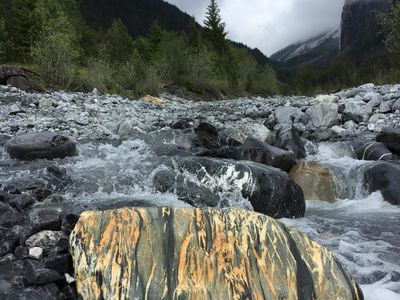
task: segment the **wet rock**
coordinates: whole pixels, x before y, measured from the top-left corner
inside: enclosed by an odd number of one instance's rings
[[[65,277],[57,272],[57,271],[45,268],[43,263],[36,263],[36,261],[33,261],[29,260],[27,261],[26,262],[26,273],[25,271],[26,278],[28,283],[32,285],[42,285],[51,283],[59,281],[65,281]]]
[[[304,144],[297,129],[293,126],[287,127],[289,126],[282,126],[276,133],[274,140],[274,146],[294,153],[297,159],[301,159],[306,157],[306,152]]]
[[[331,202],[335,202],[336,198],[336,188],[333,175],[329,168],[321,165],[317,162],[313,161],[308,161],[306,162],[302,162],[297,165],[293,167],[289,174],[290,178],[300,186],[304,194],[305,200],[317,200]]]
[[[101,294],[104,299],[131,297],[157,299],[178,297],[188,299],[322,299],[363,299],[362,293],[357,285],[329,251],[313,242],[305,235],[293,229],[289,229],[267,216],[243,210],[179,209],[125,209],[103,212],[84,212],[70,238],[71,251],[74,262],[78,292],[84,299],[91,299]],[[121,248],[121,243],[127,246]],[[100,245],[92,247],[88,245]]]
[[[202,146],[208,149],[216,149],[220,147],[221,147],[221,143],[218,130],[216,127],[208,123],[204,122],[202,122],[195,128],[195,132]]]
[[[68,254],[64,254],[52,256],[47,258],[44,260],[45,266],[46,268],[54,270],[61,274],[64,274],[69,272],[72,267],[72,259],[69,253]]]
[[[387,146],[390,150],[397,154],[400,154],[400,128],[392,128],[394,129],[386,128],[388,129],[384,129],[382,133],[380,133],[377,137],[377,142],[381,142]]]
[[[186,120],[180,120],[178,121],[173,124],[172,124],[171,128],[176,129],[181,129],[181,130],[190,128],[192,127],[190,123]]]
[[[51,206],[39,207],[32,209],[29,215],[29,225],[27,234],[31,235],[43,230],[59,231],[61,227],[61,222],[60,215],[61,217],[62,208],[58,205]]]
[[[202,186],[197,183],[190,180],[182,175],[178,174],[171,170],[165,170],[157,173],[154,178],[154,185],[157,190],[163,193],[175,193],[179,199],[187,203],[196,207],[214,207],[218,206],[219,202],[219,196],[206,187]]]
[[[49,251],[57,245],[61,239],[63,235],[64,234],[60,231],[56,231],[44,230],[33,235],[27,239],[25,243],[28,248],[40,247],[41,248],[45,251]]]
[[[382,161],[393,160],[396,158],[395,157],[389,149],[383,143],[371,141],[372,142],[361,141],[357,141],[353,143],[353,146],[357,159],[363,160],[378,161]]]
[[[374,192],[380,190],[384,198],[384,200],[394,205],[400,205],[400,164],[391,162],[381,162],[374,165],[366,171],[364,178],[365,185],[370,192]]]
[[[16,260],[16,258],[14,254],[10,253],[0,258],[0,265],[2,265],[7,264]],[[0,285],[0,292],[1,290],[1,283]]]
[[[313,125],[317,128],[323,128],[332,127],[332,126],[337,124],[338,122],[338,105],[335,103],[323,102],[310,107],[306,112],[307,115],[311,118]]]
[[[351,99],[347,99],[345,105],[345,109],[343,113],[343,120],[345,121],[349,121],[349,120],[353,121],[357,123],[364,122],[368,121],[368,120],[372,113],[372,107],[368,105],[364,102],[360,100]]]
[[[17,225],[11,228],[0,228],[0,257],[9,253],[13,253],[18,244],[23,230],[22,226]]]
[[[40,133],[32,133],[19,135],[14,137],[7,142],[5,146],[6,151],[9,153],[10,157],[22,160],[48,159],[63,158],[76,155],[76,144],[66,137],[55,133],[45,132]]]
[[[35,203],[35,199],[32,197],[28,195],[24,194],[10,194],[5,197],[4,202],[8,204],[12,207],[16,209],[17,211],[21,212]]]
[[[0,227],[11,227],[15,225],[21,224],[24,220],[24,216],[19,212],[14,209],[9,205],[5,203],[1,202],[0,203]]]
[[[225,147],[215,150],[211,150],[200,154],[200,156],[204,156],[215,157],[239,160],[245,160],[252,161],[275,167],[287,172],[296,164],[296,160],[295,155],[291,152],[286,151],[263,142],[253,138],[247,138],[243,145],[236,147]]]
[[[175,182],[179,179],[179,175],[184,176],[186,181],[191,182],[195,182],[198,186],[220,195],[235,193],[239,193],[245,198],[249,200],[255,211],[263,213],[276,218],[285,217],[291,218],[304,216],[305,208],[304,196],[299,186],[289,179],[288,175],[283,171],[264,165],[252,162],[241,161],[239,162],[201,157],[189,157],[187,158],[178,158],[162,162],[167,166],[176,174],[175,177],[171,176],[168,178],[174,178]],[[186,193],[190,194],[190,190]]]

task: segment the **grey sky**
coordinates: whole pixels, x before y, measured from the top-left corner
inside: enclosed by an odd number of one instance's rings
[[[294,42],[306,39],[330,29],[339,28],[341,11],[343,6],[344,0],[218,0],[222,16],[227,25],[228,32],[231,39],[245,43],[252,47],[257,47],[265,53],[269,55]],[[201,25],[209,0],[168,0],[166,1],[176,5],[182,10],[195,17]]]

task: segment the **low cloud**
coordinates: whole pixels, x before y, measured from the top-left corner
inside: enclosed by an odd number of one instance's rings
[[[245,43],[250,46],[258,48],[268,55],[277,51],[294,42],[304,40],[328,30],[339,28],[341,11],[345,0],[218,0],[222,15],[225,22],[231,39]],[[176,5],[182,10],[195,17],[198,22],[202,24],[209,0],[168,0],[168,2]]]

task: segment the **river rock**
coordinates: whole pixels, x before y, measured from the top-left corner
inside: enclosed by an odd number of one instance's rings
[[[41,248],[45,251],[49,251],[57,245],[61,239],[63,235],[64,234],[60,231],[55,231],[45,230],[37,233],[28,238],[25,243],[26,245],[29,249],[36,247],[40,247]]]
[[[306,114],[311,118],[313,125],[317,128],[324,128],[331,127],[338,123],[338,106],[336,103],[328,102],[323,102],[312,106],[308,110],[307,108]]]
[[[291,229],[264,215],[242,210],[182,209],[124,209],[101,212],[84,212],[70,237],[70,247],[74,262],[78,293],[85,299],[105,299],[124,298],[147,299],[323,299],[363,299],[362,293],[357,285],[331,253],[298,231]]]
[[[302,162],[293,167],[289,174],[290,178],[300,186],[304,194],[305,200],[317,200],[331,202],[335,202],[336,198],[336,188],[333,175],[329,168],[321,165],[317,162],[313,161],[309,161],[305,162]]]
[[[12,138],[5,144],[5,148],[11,158],[15,158],[21,160],[50,159],[63,158],[76,155],[76,145],[69,138],[55,133],[47,132],[40,133],[31,133],[19,135]]]
[[[366,171],[364,178],[365,185],[370,192],[374,192],[380,190],[384,198],[384,200],[394,205],[400,205],[400,164],[396,163],[388,162],[381,162],[374,165]]]
[[[200,188],[211,191],[214,195],[222,195],[232,193],[240,193],[244,198],[249,200],[255,211],[266,214],[275,218],[287,217],[291,218],[304,216],[305,210],[305,205],[304,196],[299,186],[289,179],[288,174],[280,170],[260,164],[248,161],[243,161],[237,162],[229,160],[216,159],[203,157],[175,157],[163,162],[175,175],[169,175],[169,186],[177,186],[181,176],[185,177],[185,182],[191,182],[196,184],[196,191]],[[190,189],[182,193],[190,195],[192,185],[188,186],[183,185],[183,188]],[[159,184],[157,179],[155,185]]]
[[[387,160],[393,160],[396,158],[393,154],[383,143],[371,141],[372,142],[359,141],[353,142],[353,146],[357,159],[362,160],[378,161]]]
[[[345,105],[345,109],[343,113],[343,121],[347,121],[351,120],[357,123],[364,122],[368,121],[369,118],[372,113],[372,107],[368,105],[364,102],[362,100],[350,99],[346,99]]]
[[[1,202],[0,203],[0,227],[11,227],[18,224],[22,223],[24,219],[24,216],[9,205],[5,203]]]
[[[400,128],[392,128],[394,129],[386,128],[388,129],[384,129],[382,133],[380,133],[377,137],[377,141],[380,142],[384,143],[389,149],[397,154],[400,154]]]
[[[281,106],[276,109],[275,112],[276,119],[279,124],[286,124],[290,125],[293,123],[294,119],[303,115],[305,114],[299,108],[290,106]]]
[[[202,146],[208,149],[215,149],[221,147],[221,143],[219,135],[219,132],[217,128],[211,124],[205,122],[201,122],[194,130]]]
[[[284,150],[270,145],[254,138],[247,138],[243,145],[236,147],[223,147],[219,149],[207,151],[199,155],[205,156],[225,158],[239,160],[245,160],[252,161],[275,167],[287,172],[296,164],[296,159],[294,153],[290,152]]]
[[[281,126],[277,131],[274,138],[274,146],[294,153],[297,159],[301,159],[306,157],[306,153],[305,146],[303,142],[297,129],[293,126]]]

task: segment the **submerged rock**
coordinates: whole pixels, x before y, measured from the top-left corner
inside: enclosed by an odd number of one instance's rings
[[[362,293],[357,285],[331,253],[296,230],[289,229],[267,216],[242,210],[164,209],[124,209],[100,212],[84,212],[70,237],[70,246],[74,264],[78,293],[85,299],[135,298],[142,299],[362,299]]]
[[[50,159],[63,158],[76,155],[76,145],[69,138],[55,133],[47,132],[40,133],[32,133],[19,135],[12,138],[5,144],[5,148],[11,158],[15,158],[21,160]]]
[[[317,162],[313,161],[307,162],[302,162],[297,165],[293,167],[289,174],[290,178],[300,186],[304,194],[305,200],[318,200],[330,202],[334,202],[336,199],[336,188],[333,175],[329,168],[321,165]]]
[[[370,192],[374,192],[380,190],[384,198],[384,200],[394,205],[400,205],[400,164],[396,163],[388,162],[382,162],[374,165],[366,171],[364,178],[365,185]]]

